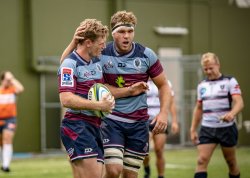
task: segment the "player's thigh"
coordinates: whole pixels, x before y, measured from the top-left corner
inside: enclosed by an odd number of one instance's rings
[[[236,161],[236,148],[235,146],[233,147],[221,147],[223,154],[224,157],[227,162],[231,162],[235,163]]]
[[[159,134],[153,135],[154,145],[155,145],[154,149],[157,151],[163,151],[164,149],[164,147],[166,143],[167,135],[164,133]]]
[[[209,161],[217,145],[218,144],[211,143],[209,144],[199,144],[197,147],[198,151],[198,155],[199,159],[203,160],[204,161]]]

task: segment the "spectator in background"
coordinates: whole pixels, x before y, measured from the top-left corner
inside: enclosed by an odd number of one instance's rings
[[[16,99],[16,95],[21,93],[24,89],[23,85],[18,81],[10,71],[5,71],[1,73],[0,78],[0,83],[1,81],[0,88],[0,143],[2,150],[2,165],[1,170],[5,172],[10,172],[10,164],[12,159],[13,151],[13,140],[16,128],[16,120],[17,112]]]
[[[151,139],[153,140],[153,146],[156,156],[156,166],[157,168],[158,178],[164,178],[165,163],[164,152],[164,147],[166,143],[168,130],[165,131],[167,132],[156,134],[152,134],[152,131],[155,125],[156,124],[149,124],[150,138]],[[149,119],[149,123],[153,120],[156,115],[160,112],[160,106],[159,95],[157,87],[155,85],[152,80],[148,81],[149,90],[147,93],[148,115],[149,113],[150,118]],[[174,135],[175,134],[179,132],[179,127],[177,118],[176,103],[175,105],[174,93],[171,82],[168,79],[168,83],[170,87],[171,91],[171,99],[170,106],[169,110],[171,115],[172,120],[171,125],[171,131]],[[149,154],[144,160],[143,165],[144,163],[144,178],[149,178],[150,176],[150,165],[149,163],[150,159]]]
[[[236,116],[244,107],[243,101],[239,84],[235,78],[231,76],[225,76],[220,71],[220,61],[216,54],[212,53],[206,53],[202,55],[201,64],[203,71],[207,78],[198,84],[197,91],[198,96],[196,105],[193,112],[193,117],[190,132],[192,142],[197,145],[198,153],[198,159],[194,178],[207,178],[207,167],[213,153],[218,144],[221,146],[221,149],[229,169],[229,178],[240,178],[240,172],[236,158],[236,146],[238,138],[238,132],[236,124]],[[201,121],[201,125],[199,137],[196,130]]]

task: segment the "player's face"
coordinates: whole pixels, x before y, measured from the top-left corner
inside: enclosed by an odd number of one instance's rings
[[[115,43],[117,52],[121,54],[125,54],[129,52],[132,48],[132,44],[134,37],[134,29],[129,27],[121,27],[123,28],[119,28],[113,35],[113,39]]]
[[[102,51],[106,46],[106,38],[104,37],[99,37],[96,41],[92,42],[92,45],[89,49],[89,55],[92,59],[92,57],[96,57],[100,56]]]
[[[220,76],[221,75],[220,70],[220,65],[214,62],[215,61],[211,61],[207,63],[202,65],[203,70],[205,75],[206,75],[209,80],[211,80],[218,79]]]

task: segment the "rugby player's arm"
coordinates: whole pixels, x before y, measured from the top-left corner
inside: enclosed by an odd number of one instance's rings
[[[107,86],[112,94],[115,98],[119,98],[132,96],[136,96],[147,91],[148,90],[148,86],[146,82],[138,82],[136,83],[135,83],[128,87],[123,87],[121,88],[110,85],[106,83],[105,82],[105,86]]]
[[[73,38],[70,43],[64,51],[60,59],[60,63],[64,62],[63,61],[67,56],[68,55],[72,52],[73,52],[73,50],[77,48],[77,44],[79,43],[79,40],[83,40],[85,38],[83,37],[82,36],[83,32],[84,34],[85,28],[85,27],[80,25],[76,30],[74,34]]]
[[[169,110],[171,115],[172,121],[171,127],[171,131],[175,134],[176,133],[178,133],[179,129],[178,121],[177,116],[177,111],[175,99],[174,95],[172,95],[171,98],[170,106],[170,110]]]
[[[231,111],[224,115],[223,118],[224,121],[228,121],[229,122],[233,120],[237,114],[239,114],[244,107],[244,104],[242,96],[238,94],[234,94],[236,95],[232,95],[232,103],[233,103]]]
[[[190,131],[192,132],[196,131],[197,128],[201,121],[202,117],[202,103],[201,101],[197,101],[195,107],[193,111],[193,115]]]
[[[196,105],[193,111],[193,115],[190,131],[190,137],[193,143],[193,144],[197,144],[199,143],[197,131],[196,131],[199,124],[200,124],[202,117],[202,103],[201,101],[197,101],[196,104]]]
[[[163,71],[161,74],[156,77],[152,78],[152,80],[157,87],[158,89],[160,104],[160,113],[168,114],[169,108],[170,110],[171,99],[172,95],[171,94],[171,90],[169,85],[168,84],[166,75],[165,75]]]
[[[102,101],[93,101],[86,99],[74,94],[75,93],[69,92],[62,92],[59,94],[61,105],[67,108],[69,108],[79,110],[85,110],[83,109],[90,110],[100,110],[104,111],[105,109],[105,104],[102,104],[101,105]]]
[[[168,84],[166,75],[165,75],[163,71],[161,74],[153,78],[151,78],[155,85],[157,86],[158,90],[158,95],[160,103],[160,111],[152,121],[151,124],[155,124],[155,126],[153,130],[152,131],[153,134],[163,133],[167,129],[168,121],[168,114],[170,107],[171,96],[171,92],[169,84]]]
[[[75,40],[76,39],[72,39],[72,41],[70,43],[63,52],[60,59],[60,63],[62,63],[65,58],[73,51],[74,51],[75,48],[76,50],[77,44]]]
[[[243,99],[241,95],[232,95],[233,105],[233,106],[231,111],[233,115],[235,115],[239,114],[240,110],[241,112],[244,107],[244,103]]]

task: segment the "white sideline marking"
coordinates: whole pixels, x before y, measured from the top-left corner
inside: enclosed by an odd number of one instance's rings
[[[184,165],[174,164],[165,164],[165,168],[174,169],[178,168],[183,169],[188,169],[189,167]]]

